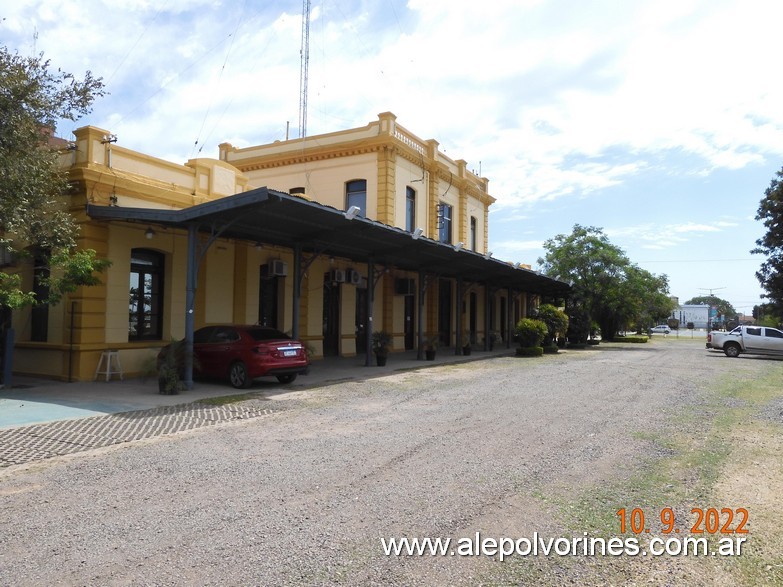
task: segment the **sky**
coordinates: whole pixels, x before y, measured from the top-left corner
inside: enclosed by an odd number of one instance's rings
[[[424,140],[435,139],[448,157],[467,160],[469,169],[489,179],[489,191],[498,201],[491,207],[489,247],[497,258],[531,264],[536,270],[545,240],[571,232],[575,224],[598,227],[639,267],[669,277],[670,293],[681,301],[712,293],[748,315],[763,293],[755,274],[764,258],[749,253],[766,229],[754,219],[761,199],[783,162],[783,79],[779,74],[783,3],[778,0],[489,0],[312,0],[309,39],[307,136],[364,126],[388,110],[396,114],[398,123]],[[24,56],[43,53],[53,66],[81,77],[88,70],[105,81],[107,93],[84,119],[59,125],[58,135],[71,139],[73,130],[89,123],[117,134],[119,145],[177,163],[196,157],[216,157],[222,141],[241,147],[267,143],[298,136],[303,6],[302,1],[130,0],[14,0],[0,8],[0,43]]]

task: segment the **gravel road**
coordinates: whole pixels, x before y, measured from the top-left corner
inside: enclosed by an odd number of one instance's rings
[[[625,477],[658,449],[640,433],[665,429],[680,408],[698,401],[699,386],[729,373],[743,361],[705,352],[701,338],[640,345],[610,345],[535,359],[504,358],[433,368],[252,400],[274,411],[270,416],[0,470],[0,585],[471,585],[500,582],[506,564],[489,557],[383,556],[380,537],[471,537],[477,532],[490,537],[556,536],[572,535],[543,496],[551,492],[567,495]]]

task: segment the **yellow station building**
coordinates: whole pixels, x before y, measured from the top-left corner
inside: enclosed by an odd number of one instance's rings
[[[213,323],[263,323],[293,334],[309,345],[314,358],[367,354],[367,331],[384,329],[393,335],[393,351],[417,349],[437,339],[443,352],[461,353],[465,343],[481,350],[491,341],[508,345],[514,324],[545,296],[563,296],[568,285],[545,277],[525,266],[494,259],[488,250],[489,208],[496,200],[488,193],[488,180],[470,171],[466,161],[447,158],[435,140],[423,140],[400,125],[388,111],[364,127],[245,148],[220,144],[219,159],[197,158],[178,165],[122,147],[109,130],[88,126],[75,131],[76,140],[60,155],[72,181],[71,210],[80,225],[79,247],[91,248],[112,262],[98,286],[81,288],[58,305],[14,311],[12,321],[16,334],[14,372],[63,380],[91,380],[103,351],[117,350],[126,376],[134,376],[160,347],[185,335],[189,318],[194,328]],[[28,284],[34,281],[32,266],[21,266]]]

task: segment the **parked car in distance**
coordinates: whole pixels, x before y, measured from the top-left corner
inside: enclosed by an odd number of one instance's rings
[[[652,333],[657,333],[668,334],[672,331],[668,325],[658,325],[650,329],[651,334]]]
[[[266,376],[275,376],[279,382],[285,384],[293,382],[299,374],[306,374],[309,370],[309,358],[304,344],[292,338],[279,330],[263,326],[227,324],[206,326],[195,331],[194,336],[194,372],[200,376],[227,379],[234,388],[249,388],[255,378]],[[168,347],[164,347],[158,357],[165,356]]]

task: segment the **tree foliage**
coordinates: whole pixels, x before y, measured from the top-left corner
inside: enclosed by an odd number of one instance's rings
[[[619,330],[635,325],[639,326],[650,325],[670,315],[673,305],[668,293],[668,278],[664,275],[658,276],[638,267],[629,260],[622,249],[611,243],[600,228],[580,226],[576,223],[570,235],[560,234],[544,243],[545,257],[537,260],[546,275],[572,284],[572,290],[566,310],[570,319],[569,338],[576,342],[584,342],[594,323],[599,327],[603,338],[612,338]]]
[[[556,340],[558,336],[564,336],[568,328],[569,319],[566,313],[558,308],[551,304],[542,304],[536,309],[535,317],[546,324],[548,332],[543,342],[545,346],[551,344]]]
[[[717,308],[717,313],[725,318],[723,319],[733,319],[739,315],[731,303],[714,295],[707,295],[705,296],[697,296],[685,302],[688,305],[692,304],[696,305],[701,304],[705,304]]]
[[[766,292],[765,296],[769,300],[777,315],[783,315],[783,167],[776,175],[765,192],[765,196],[761,201],[755,218],[762,221],[767,230],[766,234],[756,241],[757,246],[750,253],[766,255],[766,259],[762,264],[756,275],[762,287]]]
[[[34,303],[55,303],[78,286],[96,284],[97,280],[93,273],[102,270],[109,262],[97,258],[94,250],[76,250],[77,226],[67,209],[68,199],[67,172],[59,166],[59,154],[48,142],[59,120],[74,120],[89,112],[95,98],[103,95],[103,83],[87,72],[83,80],[77,80],[72,74],[51,70],[50,62],[41,55],[25,58],[0,46],[0,247],[14,253],[19,260],[40,259],[45,265],[45,276],[39,282],[49,293],[46,299],[38,299],[33,292],[25,289],[18,273],[0,273],[0,305],[13,308]]]

